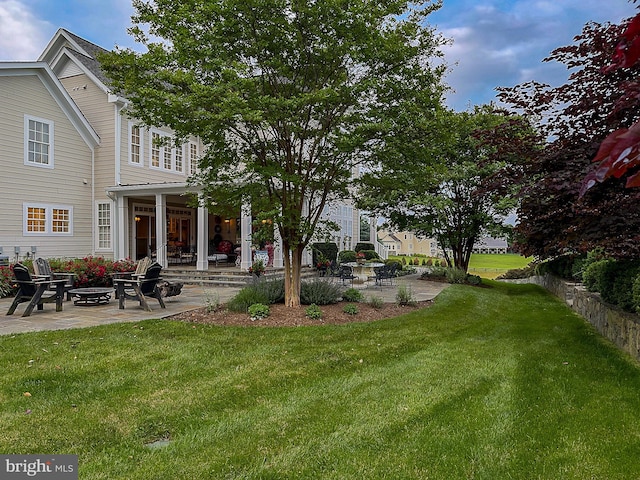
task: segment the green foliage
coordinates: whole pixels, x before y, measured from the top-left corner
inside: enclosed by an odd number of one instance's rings
[[[357,257],[357,253],[355,251],[351,250],[344,250],[338,253],[338,262],[341,263],[355,262]]]
[[[282,303],[284,300],[284,279],[281,278],[272,280],[257,282],[253,284],[253,288],[267,299],[266,303],[271,304]]]
[[[207,313],[217,312],[221,306],[220,296],[217,292],[208,290],[210,291],[205,291],[204,296],[204,302]]]
[[[232,298],[227,303],[227,308],[232,311],[237,312],[247,312],[249,307],[253,304],[259,304],[257,303],[268,304],[281,303],[284,298],[284,279],[255,282],[243,288]]]
[[[266,304],[268,303],[268,299],[264,292],[259,291],[253,286],[247,286],[239,291],[238,293],[227,302],[227,307],[230,311],[237,312],[246,313],[251,305],[261,303]]]
[[[383,299],[381,297],[375,296],[372,295],[368,300],[368,304],[372,307],[376,309],[379,309],[383,307],[384,303]]]
[[[458,268],[455,267],[451,268],[446,268],[446,277],[448,282],[452,284],[463,284],[467,282],[467,274],[465,270]]]
[[[349,303],[351,304],[346,304],[343,308],[343,312],[349,315],[355,315],[359,313],[358,305],[354,304]]]
[[[210,206],[239,208],[250,197],[254,210],[276,212],[271,218],[281,233],[283,250],[297,265],[286,264],[287,274],[298,286],[301,252],[311,241],[332,229],[323,215],[329,200],[347,195],[353,186],[351,172],[361,164],[378,161],[370,151],[394,134],[389,130],[398,113],[412,108],[413,124],[421,121],[416,111],[421,108],[428,116],[442,100],[444,66],[436,66],[429,60],[439,55],[442,42],[425,20],[439,5],[416,5],[404,0],[371,5],[367,0],[340,2],[238,2],[230,0],[157,0],[136,2],[131,32],[142,46],[143,54],[126,49],[100,55],[101,66],[110,80],[110,87],[128,100],[128,115],[146,125],[171,127],[179,141],[196,135],[206,147],[200,162],[200,173],[191,180],[202,188],[201,197]]]
[[[270,307],[267,305],[259,303],[248,306],[248,313],[252,321],[258,320],[266,318],[270,315]]]
[[[635,282],[640,272],[640,261],[621,260],[605,259],[593,261],[586,269],[583,275],[584,285],[590,291],[599,292],[604,301],[618,306],[625,311],[636,311],[636,304],[634,288]]]
[[[560,278],[571,281],[576,279],[573,275],[580,275],[580,270],[583,266],[581,259],[584,258],[579,255],[573,254],[565,254],[538,264],[537,269],[537,273],[540,275],[551,274]],[[575,268],[575,262],[580,260],[579,267]]]
[[[342,298],[344,301],[351,302],[361,302],[364,298],[362,293],[357,289],[353,288],[349,288],[342,293]]]
[[[355,252],[366,251],[375,251],[375,247],[374,244],[366,242],[360,242],[356,244],[355,249],[354,247]]]
[[[413,293],[410,288],[405,285],[399,285],[397,290],[396,297],[396,303],[401,306],[408,306],[413,305],[416,303],[414,298]]]
[[[341,289],[339,285],[318,279],[310,281],[303,281],[301,287],[301,304],[306,305],[314,304],[321,305],[325,305],[337,303],[341,297]]]
[[[480,276],[468,274],[466,278],[466,283],[476,286],[481,284],[482,280]]]
[[[602,259],[600,260],[592,261],[585,269],[582,276],[584,285],[587,290],[593,292],[600,292],[603,288],[603,283],[605,280],[604,272],[608,264],[616,261],[609,259]]]
[[[375,250],[371,249],[372,250],[362,250],[358,253],[362,253],[364,254],[367,261],[372,260],[378,260],[381,258],[380,257]]]
[[[313,263],[314,265],[318,265],[321,262],[327,261],[329,262],[337,260],[338,250],[338,246],[333,242],[319,242],[312,245]]]
[[[305,310],[305,316],[309,318],[314,320],[318,320],[322,318],[322,312],[320,308],[315,304],[310,304]]]

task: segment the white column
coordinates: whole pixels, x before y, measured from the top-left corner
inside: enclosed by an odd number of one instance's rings
[[[208,211],[206,207],[199,205],[197,211],[197,258],[196,269],[202,271],[208,270]]]
[[[241,270],[248,270],[252,263],[251,238],[252,229],[251,226],[252,219],[251,212],[251,203],[246,201],[242,206],[241,213]]]
[[[115,201],[115,214],[114,225],[115,229],[114,236],[115,240],[114,251],[114,259],[125,259],[128,255],[128,242],[127,231],[128,205],[127,198],[120,194],[117,194]]]
[[[156,234],[156,248],[157,254],[156,261],[165,268],[168,267],[167,250],[167,225],[166,202],[166,196],[163,194],[156,194],[155,198],[156,202],[155,222]]]

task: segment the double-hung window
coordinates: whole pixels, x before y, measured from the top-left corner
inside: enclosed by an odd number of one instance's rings
[[[54,167],[53,141],[54,139],[54,125],[52,121],[47,120],[31,116],[25,115],[24,120],[24,127],[25,155],[24,164],[29,165],[50,168]]]
[[[110,250],[112,247],[112,226],[111,207],[111,203],[107,202],[97,202],[97,250]]]
[[[143,130],[138,126],[131,122],[129,124],[129,162],[134,165],[143,165],[143,157],[144,153],[143,142]]]

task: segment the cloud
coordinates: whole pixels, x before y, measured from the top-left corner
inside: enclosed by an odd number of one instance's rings
[[[17,0],[0,0],[0,37],[0,60],[21,60],[32,61],[37,58],[50,38],[52,33],[57,29],[48,22],[38,19],[34,14],[24,3]]]
[[[507,87],[533,80],[556,85],[566,80],[568,72],[564,67],[542,61],[554,49],[571,43],[575,35],[579,34],[584,24],[591,20],[600,22],[611,21],[616,23],[635,14],[635,6],[624,0],[607,0],[607,8],[602,8],[602,0],[578,0],[548,1],[516,0],[510,1],[484,0],[444,0],[444,7],[434,15],[434,25],[445,37],[453,39],[453,45],[443,48],[447,61],[452,67],[446,80],[456,93],[449,95],[448,104],[455,109],[465,109],[470,104],[487,103],[495,99],[495,88],[501,86]]]

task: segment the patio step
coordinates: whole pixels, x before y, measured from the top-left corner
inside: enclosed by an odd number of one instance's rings
[[[218,286],[243,287],[252,281],[253,276],[247,272],[236,270],[200,271],[192,269],[169,268],[163,270],[161,275],[164,280],[186,284],[192,284],[204,286]],[[282,278],[284,271],[283,269],[269,269],[263,276],[268,280]],[[304,268],[302,272],[302,278],[311,278],[317,276],[316,270],[309,268]]]

